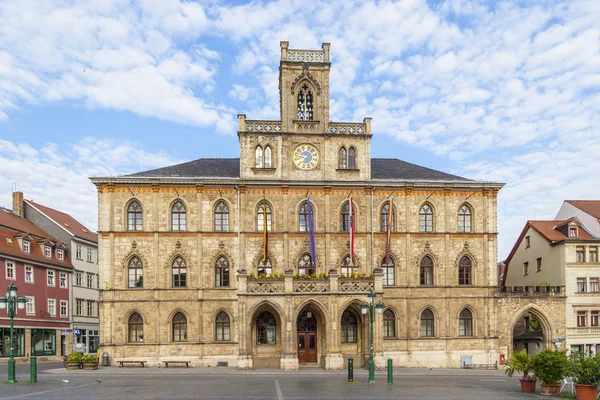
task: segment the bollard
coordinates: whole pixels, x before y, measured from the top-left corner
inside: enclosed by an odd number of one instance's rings
[[[37,383],[37,357],[35,356],[31,356],[30,359],[30,383]]]
[[[348,360],[348,381],[349,383],[353,383],[354,382],[353,375],[353,360],[354,359],[350,358]]]
[[[388,377],[388,384],[393,384],[393,360],[390,358],[388,358],[388,365],[387,369]]]

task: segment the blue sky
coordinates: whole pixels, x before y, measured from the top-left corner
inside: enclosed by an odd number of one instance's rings
[[[128,173],[204,157],[238,157],[235,114],[244,113],[251,119],[277,119],[279,111],[277,81],[280,40],[288,40],[291,48],[320,49],[322,41],[332,43],[331,116],[333,121],[361,121],[366,115],[373,118],[372,156],[397,158],[479,180],[507,182],[499,197],[499,258],[504,259],[527,219],[553,219],[564,199],[598,199],[600,133],[600,2],[596,1],[350,1],[244,1],[115,0],[0,1],[0,205],[10,206],[11,181],[31,199],[69,212],[93,229],[97,218],[96,190],[86,177]]]

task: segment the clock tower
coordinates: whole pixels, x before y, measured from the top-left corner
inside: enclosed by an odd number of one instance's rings
[[[240,142],[240,178],[251,180],[288,180],[322,182],[333,181],[370,181],[370,156],[371,118],[366,118],[360,123],[330,121],[329,107],[330,43],[323,43],[321,50],[300,50],[290,49],[287,42],[281,42],[281,55],[279,73],[280,117],[279,121],[255,120],[248,120],[245,115],[238,115],[238,134]]]

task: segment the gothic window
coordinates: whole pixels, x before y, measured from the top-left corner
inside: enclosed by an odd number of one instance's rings
[[[383,338],[392,338],[396,337],[395,330],[395,316],[394,312],[390,309],[386,309],[383,314]]]
[[[433,285],[433,267],[434,265],[433,260],[430,256],[426,255],[421,259],[420,266],[420,285]]]
[[[134,343],[143,342],[143,320],[141,316],[137,313],[133,313],[128,320],[128,343]]]
[[[272,168],[272,150],[270,146],[266,146],[264,150],[264,168]]]
[[[354,147],[350,147],[348,151],[348,157],[347,168],[350,169],[356,169],[356,156]]]
[[[229,261],[225,256],[221,256],[216,259],[215,265],[215,287],[229,287]]]
[[[473,319],[471,311],[466,308],[461,311],[459,318],[459,336],[473,336],[473,328],[472,330]]]
[[[264,163],[263,162],[263,150],[261,146],[257,146],[255,152],[255,167],[258,168],[263,168]]]
[[[300,205],[299,210],[299,230],[303,232],[305,232],[309,231],[309,224],[308,209],[307,202],[305,201]],[[310,209],[312,216],[313,228],[314,230],[314,206],[311,201]]]
[[[134,256],[130,260],[128,266],[128,288],[143,288],[143,265],[140,259]]]
[[[182,257],[178,256],[172,263],[172,287],[186,287],[187,266],[185,261]]]
[[[459,261],[459,271],[458,276],[459,274],[459,285],[472,285],[471,279],[472,275],[472,264],[471,259],[467,256],[463,256]]]
[[[419,232],[433,232],[433,212],[432,208],[429,204],[425,204],[420,208],[419,219]]]
[[[427,309],[422,312],[420,320],[420,337],[434,337],[434,313],[429,309]]]
[[[347,152],[345,148],[343,146],[339,151],[339,161],[338,168],[341,169],[347,169]]]
[[[301,88],[298,93],[298,120],[303,121],[313,121],[313,96],[311,90],[307,84],[303,84]]]
[[[298,265],[298,273],[301,275],[311,275],[315,273],[315,269],[313,264],[311,255],[309,253],[305,253],[299,258]]]
[[[172,231],[186,231],[186,209],[184,205],[181,201],[177,201],[172,207],[171,211],[172,221]]]
[[[387,262],[385,256],[382,261],[381,267],[383,271],[383,286],[393,286],[395,282],[394,276],[395,268],[394,262],[391,256]]]
[[[467,204],[463,204],[459,209],[458,218],[458,232],[472,232],[472,223],[471,225],[472,217],[471,208]]]
[[[380,212],[380,232],[387,232],[388,226],[389,211],[390,206],[388,201],[386,201],[382,206]],[[393,206],[392,208],[391,223],[391,231],[394,232],[395,230],[395,210]]]
[[[230,341],[230,320],[228,315],[224,312],[220,312],[217,316],[216,321],[216,341]]]
[[[341,324],[341,343],[357,343],[357,319],[354,313],[349,310],[345,310],[342,315]]]
[[[276,344],[276,321],[273,315],[269,312],[264,312],[259,315],[257,322],[257,345],[266,344],[271,345]]]
[[[349,232],[351,227],[350,222],[351,222],[350,217],[351,217],[350,212],[350,208],[349,201],[346,201],[342,207],[340,215],[340,224],[341,232]],[[354,230],[356,230],[356,210],[353,206],[353,211],[352,216],[354,224]]]
[[[265,261],[261,256],[261,258],[258,264],[258,276],[270,276],[272,273],[272,265],[271,261],[268,257]]]
[[[184,314],[178,311],[173,317],[172,322],[172,342],[183,342],[187,341],[187,320]]]
[[[133,231],[142,230],[142,209],[138,201],[134,200],[128,205],[127,212],[128,230]]]
[[[226,203],[221,200],[216,204],[214,214],[214,231],[229,231],[229,209]]]
[[[257,211],[257,231],[261,232],[265,231],[264,230],[265,210],[266,212],[267,228],[268,232],[272,230],[272,220],[271,215],[272,217],[271,206],[267,202],[261,201],[258,206]]]
[[[341,269],[341,274],[347,276],[352,274],[353,272],[355,263],[351,261],[350,255],[346,255],[342,260]]]

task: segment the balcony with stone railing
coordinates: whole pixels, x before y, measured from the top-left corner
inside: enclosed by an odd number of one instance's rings
[[[597,327],[568,327],[567,330],[567,335],[593,335],[597,336],[600,332],[600,327],[596,326]]]
[[[502,297],[554,297],[565,296],[565,286],[504,286],[502,287],[496,287],[496,295]]]
[[[356,136],[367,135],[371,135],[371,118],[364,118],[363,122],[330,122],[323,125],[318,121],[307,121],[295,120],[291,127],[286,128],[286,131],[291,130],[292,132],[307,133],[324,133],[332,135],[352,135]],[[282,132],[283,128],[282,121],[264,120],[246,120],[245,114],[238,114],[238,131],[241,132],[261,134],[278,133]]]

